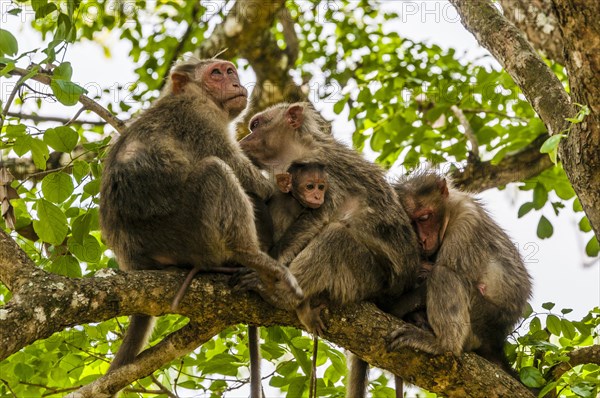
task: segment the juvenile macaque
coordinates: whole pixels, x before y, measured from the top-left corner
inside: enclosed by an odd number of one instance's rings
[[[318,308],[311,307],[311,300],[324,298],[340,304],[355,302],[373,297],[390,289],[399,292],[414,285],[419,265],[419,256],[415,233],[391,186],[385,181],[383,169],[363,159],[360,154],[338,142],[321,128],[321,117],[305,103],[280,104],[254,116],[250,123],[251,134],[241,141],[242,148],[257,165],[276,174],[284,172],[290,164],[299,159],[311,159],[325,165],[327,171],[328,191],[321,206],[301,214],[277,242],[277,251],[295,254],[279,261],[287,264],[307,297],[297,309],[298,317],[308,331],[319,334],[324,328]],[[269,301],[277,304],[257,278],[249,274],[240,285],[256,290]]]
[[[317,209],[323,205],[328,187],[327,175],[324,164],[313,162],[295,162],[289,167],[285,173],[277,174],[275,177],[279,193],[275,193],[268,203],[268,207],[273,223],[273,241],[278,242],[285,232],[290,226],[300,215],[304,211],[308,209]]]
[[[113,146],[105,161],[101,191],[100,218],[103,237],[115,252],[122,270],[160,270],[174,266],[205,270],[219,269],[226,262],[238,263],[256,270],[262,283],[284,308],[295,309],[304,299],[302,292],[290,271],[259,250],[251,197],[264,201],[271,196],[273,188],[243,153],[228,131],[230,122],[246,108],[248,91],[240,84],[235,66],[230,62],[212,59],[178,64],[174,67],[162,96],[131,125]],[[111,365],[110,370],[132,362],[144,346],[152,326],[152,316],[134,315],[118,352]]]
[[[508,236],[491,218],[479,202],[467,193],[461,192],[448,185],[444,178],[431,171],[425,171],[402,180],[395,187],[416,231],[423,255],[434,263],[425,281],[427,322],[432,330],[424,330],[408,323],[393,333],[393,348],[408,346],[434,354],[440,354],[448,351],[458,355],[465,351],[474,351],[490,361],[509,369],[503,350],[505,339],[521,316],[531,294],[531,280],[518,251]]]

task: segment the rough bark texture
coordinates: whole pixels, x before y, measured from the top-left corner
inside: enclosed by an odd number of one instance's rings
[[[93,278],[74,279],[46,273],[35,266],[4,232],[0,232],[0,278],[13,291],[13,299],[0,310],[0,361],[38,339],[49,337],[53,333],[77,324],[102,321],[117,316],[139,313],[161,315],[169,312],[172,296],[164,292],[176,292],[185,276],[184,272],[124,272],[112,270],[102,270]],[[364,304],[333,309],[324,313],[329,328],[323,337],[332,342],[356,353],[379,368],[386,369],[423,388],[451,397],[532,397],[531,393],[513,378],[476,355],[466,354],[458,358],[448,355],[434,357],[410,350],[387,352],[386,342],[389,332],[400,325],[400,321],[378,310],[371,304]],[[192,323],[167,337],[164,341],[143,354],[140,361],[102,378],[74,393],[72,397],[100,397],[109,395],[182,355],[187,354],[228,326],[240,323],[269,326],[274,324],[301,327],[294,313],[274,309],[254,295],[233,293],[227,284],[227,277],[218,275],[203,275],[193,281],[177,312],[190,318]]]
[[[562,140],[559,153],[568,177],[594,230],[596,236],[600,241],[600,24],[597,19],[600,14],[600,2],[585,0],[553,0],[565,42],[565,56],[573,102],[589,106],[591,112],[582,123],[573,125],[568,137]]]
[[[600,146],[600,27],[597,21],[600,3],[586,0],[553,0],[564,40],[566,65],[570,77],[571,97],[566,92],[557,78],[537,54],[521,32],[501,14],[489,0],[450,0],[461,16],[463,25],[472,32],[480,44],[489,50],[513,78],[547,127],[550,135],[561,133],[569,127],[566,118],[575,116],[577,110],[571,103],[585,104],[590,107],[591,113],[583,122],[572,126],[569,136],[561,142],[559,153],[567,174],[598,239],[600,239],[600,159],[598,155]]]
[[[535,49],[539,51],[546,57],[564,65],[565,64],[563,39],[556,14],[551,0],[500,0],[506,18],[514,24],[525,33],[528,39]]]

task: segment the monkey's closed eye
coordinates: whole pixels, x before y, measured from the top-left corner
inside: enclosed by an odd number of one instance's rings
[[[425,221],[429,220],[430,216],[431,218],[431,213],[429,213],[424,215],[423,215],[419,217],[418,216],[418,221],[422,222]]]

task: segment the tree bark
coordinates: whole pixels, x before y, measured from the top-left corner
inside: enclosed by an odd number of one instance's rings
[[[172,296],[169,292],[176,292],[185,277],[185,272],[148,271],[124,272],[110,269],[99,271],[95,277],[78,279],[49,274],[35,266],[8,235],[0,230],[0,279],[11,289],[13,296],[9,303],[0,309],[0,361],[37,340],[74,325],[105,320],[118,316],[140,313],[158,316],[170,312]],[[390,332],[402,324],[395,318],[378,310],[373,304],[364,303],[323,311],[328,328],[323,337],[335,344],[350,350],[376,366],[389,371],[420,387],[451,397],[533,397],[529,390],[503,371],[474,354],[433,356],[406,349],[396,352],[388,352],[386,342]],[[76,393],[76,397],[101,397],[115,392],[178,357],[187,354],[226,327],[237,324],[301,326],[294,313],[275,309],[254,295],[234,292],[229,288],[226,275],[202,275],[194,280],[176,312],[190,318],[190,324],[166,338],[164,342],[145,352],[141,357],[141,361],[100,379]]]
[[[559,153],[568,177],[594,230],[596,238],[600,241],[600,79],[600,24],[597,19],[600,12],[600,2],[585,0],[553,0],[564,39],[566,65],[573,102],[589,106],[590,114],[581,123],[572,125],[569,136],[562,140]]]

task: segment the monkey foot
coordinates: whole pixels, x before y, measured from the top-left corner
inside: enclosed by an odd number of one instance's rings
[[[232,281],[235,290],[242,291],[253,291],[259,293],[265,301],[277,308],[288,310],[295,309],[302,301],[304,296],[293,275],[286,269],[284,273],[277,279],[270,276],[267,281],[263,280],[256,271],[245,269],[236,274]]]
[[[403,347],[413,347],[415,346],[411,343],[423,337],[424,331],[415,326],[411,324],[406,323],[399,327],[390,334],[388,346],[388,351],[395,351]]]
[[[326,327],[320,316],[321,310],[326,306],[322,304],[316,307],[312,308],[308,301],[304,301],[296,310],[298,318],[307,330],[317,336],[321,336],[326,329]]]

